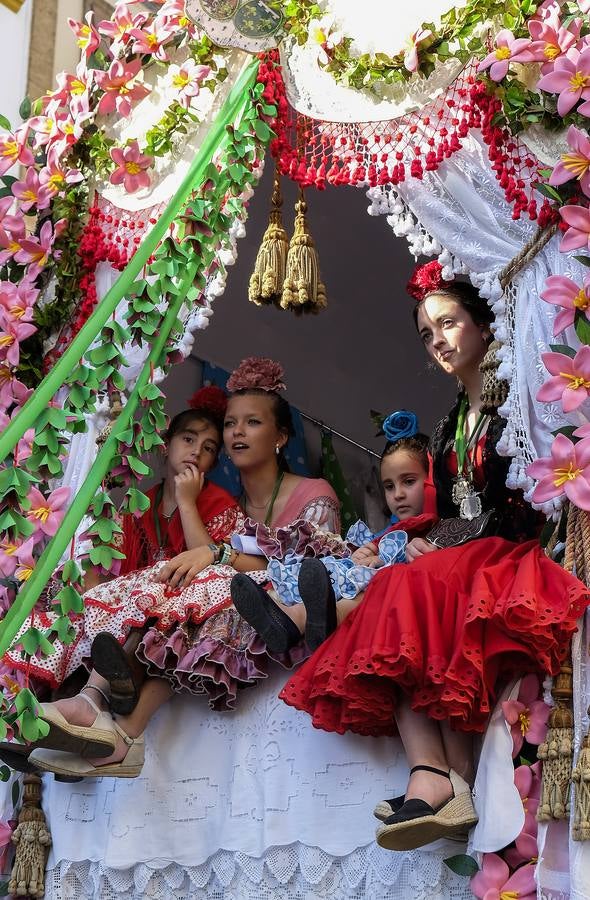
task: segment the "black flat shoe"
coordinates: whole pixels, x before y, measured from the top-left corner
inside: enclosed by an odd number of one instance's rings
[[[302,640],[302,635],[292,619],[284,613],[263,588],[246,575],[238,572],[233,578],[231,584],[231,595],[234,605],[240,614],[256,631],[271,651],[275,653],[284,653]]]
[[[305,640],[311,650],[315,651],[337,627],[336,599],[328,571],[318,558],[307,558],[302,561],[298,581],[298,589],[307,613],[305,632]]]
[[[425,765],[418,765],[413,768],[410,774],[418,770],[428,771],[450,780],[453,794],[449,800],[434,808],[424,800],[416,798],[405,801],[399,810],[385,820],[377,830],[377,843],[386,849],[404,851],[415,849],[443,838],[457,838],[464,835],[479,820],[473,805],[470,786],[452,769],[448,772]]]
[[[400,795],[400,796],[386,800],[380,801],[376,806],[373,812],[374,816],[381,821],[384,822],[400,810],[405,801],[405,795]]]
[[[110,708],[112,712],[121,715],[127,715],[131,713],[137,704],[139,697],[139,691],[133,676],[132,665],[124,649],[119,643],[114,636],[106,632],[101,632],[94,638],[91,648],[91,658],[93,669],[110,683]]]

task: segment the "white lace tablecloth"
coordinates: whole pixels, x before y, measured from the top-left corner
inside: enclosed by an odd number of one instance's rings
[[[237,713],[211,713],[198,698],[179,696],[164,706],[153,720],[146,735],[146,761],[141,778],[88,780],[72,785],[55,782],[49,775],[44,780],[44,808],[51,828],[53,844],[48,867],[46,899],[79,900],[151,897],[160,900],[190,900],[212,896],[217,900],[296,900],[355,898],[430,900],[471,897],[467,879],[453,875],[441,860],[462,850],[461,845],[449,845],[437,851],[401,854],[380,850],[373,841],[375,821],[371,814],[376,801],[399,794],[405,785],[407,769],[399,741],[329,734],[313,729],[307,716],[286,706],[277,696],[286,674],[279,672],[265,684],[243,694]]]

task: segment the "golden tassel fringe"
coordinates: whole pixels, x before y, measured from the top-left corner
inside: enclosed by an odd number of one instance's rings
[[[588,731],[583,739],[578,758],[572,774],[572,780],[574,784],[574,805],[572,835],[574,840],[581,841],[590,840],[590,735]],[[574,549],[575,575],[588,586],[590,576],[590,518],[587,512],[577,509],[575,519]]]
[[[254,271],[250,277],[248,294],[249,300],[259,306],[271,304],[279,305],[285,277],[289,239],[282,222],[281,208],[283,203],[280,186],[280,176],[275,168],[275,173],[268,226],[264,234],[257,256]]]
[[[51,836],[46,823],[45,817],[40,805],[41,789],[41,779],[38,775],[30,774],[25,776],[23,782],[24,788],[23,805],[19,814],[18,824],[10,839],[17,846],[9,886],[9,892],[12,896],[42,898],[45,892],[45,870],[48,853],[51,845]]]
[[[318,255],[312,238],[308,230],[306,218],[307,207],[302,189],[295,207],[296,213],[293,235],[290,242],[287,258],[286,270],[280,307],[284,309],[290,309],[297,313],[306,312],[316,313],[327,306],[327,301],[325,287],[320,278]]]
[[[507,381],[498,379],[497,375],[499,364],[497,353],[501,346],[497,340],[492,340],[480,365],[482,376],[481,412],[485,414],[494,414],[506,401],[508,397],[509,385]]]

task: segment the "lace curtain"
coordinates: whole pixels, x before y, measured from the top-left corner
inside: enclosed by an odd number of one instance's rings
[[[413,254],[436,255],[445,268],[447,277],[455,273],[466,273],[489,301],[496,315],[496,335],[502,344],[500,374],[511,381],[510,396],[501,413],[507,417],[507,426],[499,448],[500,453],[512,457],[508,485],[530,490],[532,483],[525,473],[526,464],[539,456],[548,455],[554,429],[567,424],[582,424],[587,418],[580,413],[565,417],[558,404],[539,404],[535,397],[546,375],[540,356],[553,341],[553,322],[557,309],[539,299],[547,274],[565,274],[581,282],[585,270],[571,256],[559,252],[560,235],[555,235],[503,293],[498,280],[499,274],[536,232],[538,226],[524,217],[516,221],[490,166],[486,148],[478,131],[473,131],[463,141],[463,147],[435,171],[425,173],[423,180],[411,179],[394,189],[390,186],[368,190],[370,215],[385,215],[395,234],[406,238]],[[577,343],[573,328],[567,335],[567,342],[574,347]],[[557,504],[548,503],[542,508],[550,514]]]

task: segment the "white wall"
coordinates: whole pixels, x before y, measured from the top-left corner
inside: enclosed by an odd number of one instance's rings
[[[29,50],[29,40],[33,0],[26,0],[18,13],[11,12],[6,6],[0,4],[0,35],[2,43],[2,52],[0,56],[0,112],[9,119],[13,127],[21,122],[18,112],[20,104],[26,93]]]

